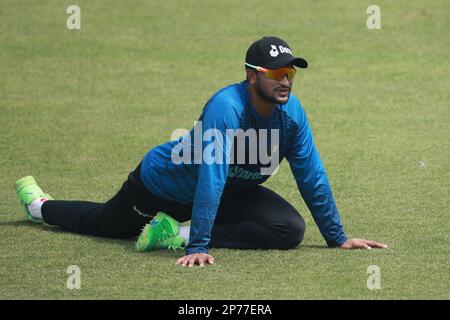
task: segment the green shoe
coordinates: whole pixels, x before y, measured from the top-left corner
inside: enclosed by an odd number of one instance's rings
[[[41,197],[44,197],[50,200],[53,200],[53,198],[47,194],[44,193],[41,189],[36,183],[34,178],[31,176],[27,176],[16,181],[15,186],[16,192],[24,213],[27,217],[30,220],[34,223],[42,223],[42,220],[34,217],[30,214],[28,210],[28,206],[32,201]]]
[[[145,226],[138,239],[136,245],[136,249],[139,251],[147,251],[161,249],[172,249],[174,250],[184,248],[185,244],[185,241],[182,237],[178,236],[180,223],[168,215],[160,211],[152,220],[152,221]]]

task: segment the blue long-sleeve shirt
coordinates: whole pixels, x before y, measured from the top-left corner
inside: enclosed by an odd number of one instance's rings
[[[300,192],[323,236],[329,246],[339,246],[347,240],[332,193],[323,164],[315,147],[306,114],[297,98],[292,93],[285,104],[276,104],[272,114],[263,117],[257,113],[250,102],[247,89],[248,81],[243,82],[225,87],[212,96],[205,106],[199,120],[189,134],[177,141],[171,141],[153,148],[144,157],[141,167],[141,177],[144,184],[151,192],[159,197],[182,203],[193,203],[189,244],[186,248],[186,254],[207,252],[212,229],[221,198],[225,194],[237,193],[250,187],[261,184],[271,176],[261,170],[270,166],[265,159],[250,160],[252,155],[259,152],[252,150],[255,144],[239,144],[229,132],[249,132],[253,130],[257,133],[266,130],[268,152],[278,156],[278,163],[287,158]],[[257,145],[261,148],[261,137],[256,133]],[[278,137],[278,144],[273,144],[271,138]],[[238,161],[244,150],[245,161]],[[278,135],[272,135],[276,130]]]

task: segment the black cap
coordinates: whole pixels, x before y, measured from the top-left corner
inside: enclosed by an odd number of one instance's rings
[[[302,68],[307,68],[308,64],[306,60],[300,57],[295,57],[293,56],[290,48],[285,41],[277,37],[270,36],[272,37],[263,37],[252,44],[247,51],[245,62],[254,66],[263,67],[269,69],[275,69],[293,65]]]

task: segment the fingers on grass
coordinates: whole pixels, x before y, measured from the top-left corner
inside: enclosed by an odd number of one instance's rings
[[[189,263],[189,267],[193,267],[195,264],[197,260],[197,259],[196,257],[192,257],[191,259],[190,257]]]
[[[373,241],[366,240],[366,244],[374,248],[387,248],[387,246],[385,244]]]

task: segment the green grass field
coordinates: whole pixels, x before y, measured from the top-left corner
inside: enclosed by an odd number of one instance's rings
[[[425,1],[258,1],[75,1],[81,7],[81,30],[66,29],[66,7],[74,2],[0,0],[0,299],[421,299],[450,299],[450,102],[450,4],[447,0]],[[180,253],[162,251],[143,254],[134,251],[134,242],[102,239],[66,233],[55,228],[30,224],[21,213],[13,187],[15,179],[32,174],[44,190],[58,199],[105,201],[114,194],[149,149],[168,140],[172,131],[178,128],[191,128],[207,99],[217,90],[244,78],[243,60],[249,44],[263,35],[278,35],[287,41],[295,53],[308,59],[311,67],[298,73],[294,89],[309,117],[316,144],[326,168],[347,234],[352,237],[362,237],[387,243],[388,250],[354,251],[328,249],[299,194],[287,163],[283,162],[279,172],[265,184],[284,196],[301,212],[308,225],[303,245],[291,251],[247,251],[212,249],[217,264],[203,268],[182,268],[173,264]],[[66,289],[66,269],[71,264],[81,268],[81,290]],[[381,30],[368,30],[366,9],[372,3],[381,7]],[[366,285],[369,265],[378,265],[381,271],[381,290],[369,290]]]

